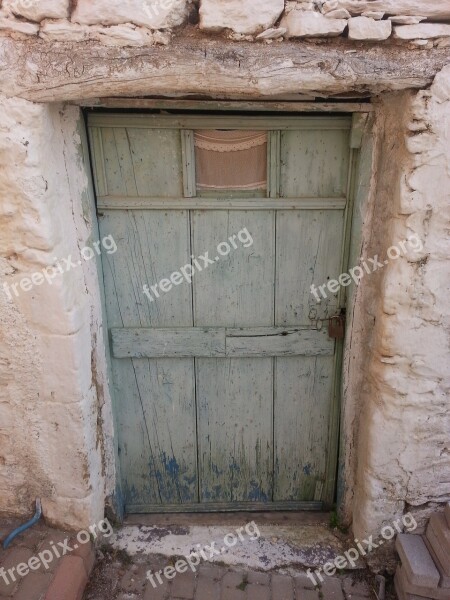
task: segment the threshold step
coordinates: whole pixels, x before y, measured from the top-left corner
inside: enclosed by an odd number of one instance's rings
[[[410,582],[416,585],[426,587],[439,587],[440,575],[428,550],[424,541],[420,535],[408,534],[398,534],[395,546],[401,560],[402,566]]]

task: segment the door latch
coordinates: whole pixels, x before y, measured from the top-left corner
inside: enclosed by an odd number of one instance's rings
[[[345,335],[345,325],[346,319],[345,312],[341,313],[341,314],[330,317],[328,321],[328,334],[330,338],[337,339],[344,339]]]

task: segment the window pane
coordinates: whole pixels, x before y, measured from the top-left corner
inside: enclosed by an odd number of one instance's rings
[[[225,130],[198,130],[194,133],[196,161],[196,172],[197,188],[199,192],[207,192],[236,190],[249,191],[260,190],[264,192],[267,187],[267,132],[259,131]]]

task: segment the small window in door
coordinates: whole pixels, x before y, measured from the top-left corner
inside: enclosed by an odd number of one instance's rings
[[[265,197],[267,189],[267,131],[226,130],[195,130],[194,137],[197,194],[201,196],[240,197]]]

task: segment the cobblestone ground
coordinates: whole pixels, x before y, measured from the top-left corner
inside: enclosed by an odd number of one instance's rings
[[[146,576],[148,571],[155,573],[174,563],[166,558],[143,557],[139,556],[131,558],[121,552],[113,554],[102,554],[85,593],[84,600],[370,600],[377,598],[375,592],[360,573],[356,576],[326,577],[320,588],[315,588],[305,573],[294,576],[237,569],[209,564],[202,564],[196,572],[179,573],[170,581],[163,578],[163,583],[154,588]]]

